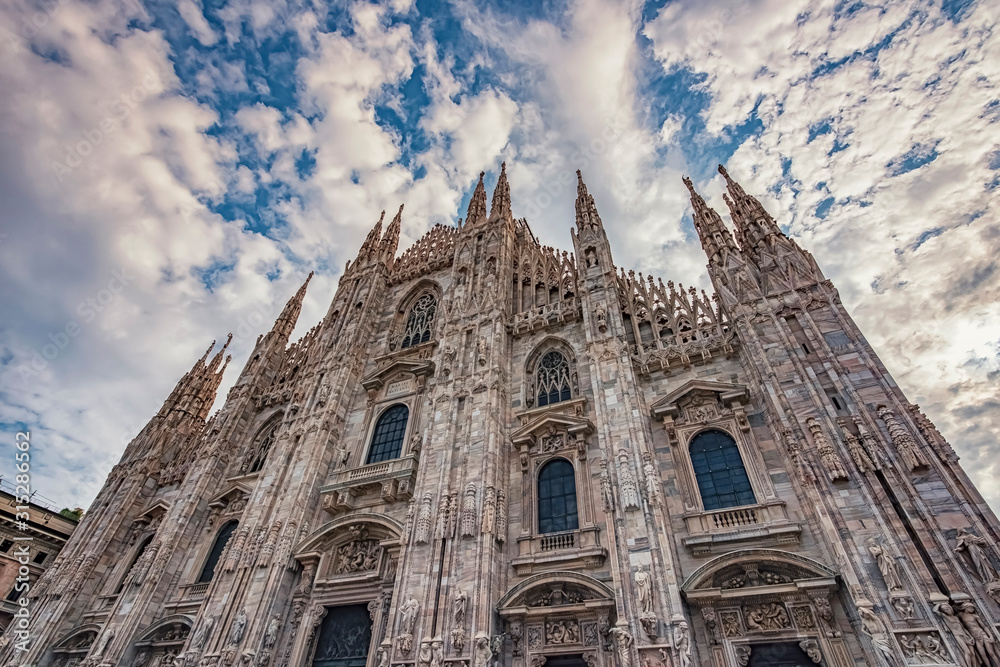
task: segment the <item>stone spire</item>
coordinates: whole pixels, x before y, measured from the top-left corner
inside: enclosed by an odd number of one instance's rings
[[[770,237],[776,236],[786,238],[773,218],[756,198],[746,193],[740,184],[731,178],[724,166],[720,164],[718,168],[719,173],[726,179],[728,193],[723,196],[731,213],[731,215],[744,251],[758,253],[764,245],[773,245],[767,242]]]
[[[490,220],[501,219],[512,220],[510,189],[506,173],[506,163],[502,161],[500,174],[493,195],[490,213]]]
[[[710,262],[720,262],[722,250],[738,253],[738,248],[730,232],[717,212],[708,205],[700,194],[696,191],[690,178],[685,175],[682,179],[690,193],[690,197],[694,213],[693,217],[694,225]]]
[[[380,245],[380,254],[383,261],[391,268],[394,261],[399,239],[401,226],[401,216],[403,211],[404,205],[401,204],[397,212],[386,231]]]
[[[578,195],[575,203],[576,215],[576,224],[578,232],[582,232],[586,229],[596,230],[603,229],[603,223],[598,213],[594,199],[589,193],[587,187],[582,178],[582,172],[577,169],[578,185]]]
[[[209,355],[215,346],[216,340],[212,343],[203,355],[197,360],[193,366],[179,381],[160,409],[158,416],[166,417],[173,412],[179,412],[202,423],[206,419],[227,366],[231,360],[231,355],[225,355],[233,336],[229,334],[225,343],[212,359],[208,360]]]
[[[311,271],[307,277],[306,281],[302,284],[295,294],[287,303],[272,328],[272,332],[285,342],[286,344],[295,326],[297,321],[308,285],[314,275]]]
[[[486,220],[487,215],[486,202],[486,195],[483,178],[486,172],[481,172],[479,176],[479,180],[469,203],[465,224],[466,228]]]

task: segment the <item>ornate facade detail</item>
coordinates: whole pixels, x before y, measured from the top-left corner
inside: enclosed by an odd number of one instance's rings
[[[415,542],[418,544],[426,544],[429,540],[430,536],[431,506],[433,497],[430,491],[424,493],[417,516],[416,525]]]
[[[635,509],[639,509],[639,499],[638,492],[629,461],[628,453],[623,449],[619,449],[618,454],[618,484],[623,508],[627,510]]]
[[[823,431],[818,421],[810,416],[806,423],[817,449],[820,461],[829,478],[833,481],[846,480],[849,476],[839,455]]]
[[[926,467],[928,465],[912,435],[899,422],[895,417],[893,411],[884,405],[879,405],[877,412],[885,424],[893,444],[908,470],[913,470]]]
[[[476,537],[477,531],[476,485],[471,482],[467,485],[463,501],[461,520],[461,533],[463,537]]]

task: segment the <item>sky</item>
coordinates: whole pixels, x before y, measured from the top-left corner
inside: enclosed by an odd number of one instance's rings
[[[710,288],[681,176],[686,174],[725,218],[719,163],[761,200],[790,236],[812,252],[903,391],[938,425],[993,508],[1000,508],[1000,225],[997,220],[1000,179],[1000,4],[983,0],[888,2],[805,0],[542,1],[394,0],[386,4],[290,0],[8,0],[0,5],[0,433],[6,443],[0,473],[12,479],[14,432],[31,429],[33,486],[58,505],[87,507],[123,450],[209,343],[234,331],[232,363],[217,408],[253,346],[309,271],[315,271],[294,338],[322,319],[340,275],[382,210],[405,204],[400,252],[436,223],[453,224],[463,214],[480,170],[490,188],[506,159],[515,216],[526,217],[543,244],[571,250],[575,170],[581,168],[610,234],[616,265],[693,286]]]

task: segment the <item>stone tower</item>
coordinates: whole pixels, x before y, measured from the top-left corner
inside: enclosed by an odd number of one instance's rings
[[[31,649],[4,648],[3,664],[48,667],[542,667],[755,667],[766,665],[1000,667],[999,524],[939,431],[902,395],[816,263],[723,168],[733,232],[685,179],[716,296],[619,269],[594,199],[579,176],[572,254],[540,245],[525,219],[514,219],[504,166],[489,203],[481,174],[463,223],[435,227],[397,258],[402,206],[383,232],[384,213],[343,273],[325,318],[298,341],[289,345],[307,286],[302,286],[255,348],[218,414],[207,418],[228,359],[207,351],[130,445],[55,565],[34,586]]]

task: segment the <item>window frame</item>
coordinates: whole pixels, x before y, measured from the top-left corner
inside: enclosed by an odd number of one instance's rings
[[[746,456],[740,445],[739,439],[725,429],[717,425],[713,425],[708,427],[697,430],[688,437],[685,448],[692,475],[694,489],[697,494],[699,504],[703,511],[708,512],[724,511],[744,507],[752,507],[760,504],[759,495],[755,488],[752,476],[747,464]],[[698,438],[712,433],[717,433],[729,439],[739,459],[747,485],[752,498],[752,502],[718,506],[710,508],[706,506],[706,500],[703,493],[699,475],[692,452],[692,447]]]
[[[362,466],[374,465],[401,458],[407,454],[407,443],[410,437],[413,412],[413,408],[408,401],[392,400],[385,402],[371,419],[371,424],[367,434]],[[384,416],[395,407],[402,407],[407,410],[406,419],[402,431],[402,437],[400,441],[400,449],[398,455],[393,457],[376,461],[370,461],[372,449],[379,424]]]
[[[415,298],[409,301],[409,305],[404,310],[404,314],[401,320],[401,324],[399,350],[410,349],[431,341],[434,337],[434,326],[437,319],[440,301],[436,294],[431,290],[422,290]],[[411,319],[417,306],[425,297],[429,297],[432,302],[432,306],[433,310],[429,320],[425,324],[426,327],[418,339],[406,345],[406,332],[409,327]]]
[[[556,455],[539,462],[533,481],[534,511],[534,534],[540,536],[579,531],[582,523],[581,518],[581,495],[579,487],[577,466],[567,456]],[[546,531],[542,529],[542,507],[541,478],[543,472],[553,464],[560,462],[568,464],[572,472],[573,493],[575,508],[576,526],[559,530],[552,530]]]
[[[230,540],[234,539],[234,537],[239,526],[239,519],[233,518],[224,522],[215,533],[210,545],[202,560],[195,583],[196,584],[211,583],[218,573],[218,569],[221,562],[221,558]],[[226,543],[222,547],[219,553],[219,557],[213,567],[212,576],[204,580],[205,571],[221,535],[229,526],[233,526]]]
[[[534,347],[525,360],[522,388],[522,404],[526,410],[535,410],[558,409],[567,405],[583,396],[578,370],[576,354],[572,346],[561,338],[547,337]],[[539,388],[538,383],[538,373],[542,360],[551,352],[557,352],[562,355],[568,366],[568,383],[570,395],[568,399],[561,399],[557,402],[544,405],[538,405]]]

